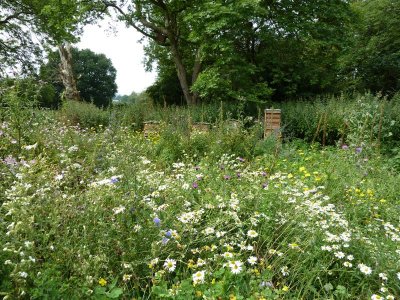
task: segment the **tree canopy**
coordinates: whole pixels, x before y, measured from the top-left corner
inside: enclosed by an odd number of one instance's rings
[[[88,49],[80,50],[76,48],[72,48],[73,63],[72,66],[74,74],[77,80],[77,87],[80,93],[80,96],[83,101],[92,102],[99,107],[105,107],[109,105],[117,90],[117,86],[115,81],[116,77],[116,70],[113,66],[111,60],[107,58],[104,54],[97,54]],[[49,59],[48,63],[42,66],[40,73],[41,77],[44,81],[52,83],[56,88],[58,92],[58,97],[60,97],[63,88],[62,85],[59,72],[60,72],[59,68],[60,58],[57,52],[53,52],[49,54]]]
[[[358,14],[358,20],[353,29],[354,43],[353,47],[349,48],[347,53],[344,57],[345,65],[344,71],[347,76],[346,80],[349,80],[355,88],[370,90],[374,92],[382,92],[386,94],[392,94],[400,89],[400,16],[400,1],[390,0],[367,0],[363,1],[356,1],[353,5],[354,9]]]
[[[19,64],[24,66],[34,55],[38,55],[45,46],[77,41],[83,26],[111,14],[117,15],[118,20],[142,33],[147,42],[145,47],[147,68],[156,65],[158,76],[156,83],[147,91],[161,102],[181,104],[182,100],[189,105],[208,100],[225,100],[263,103],[269,99],[280,100],[296,97],[305,97],[326,93],[336,93],[348,89],[380,91],[390,93],[399,90],[400,65],[399,0],[316,0],[304,1],[282,0],[109,0],[12,0],[3,0],[0,4],[0,62],[2,71]],[[40,38],[37,43],[27,31],[27,27]]]
[[[97,7],[95,2],[86,0],[64,0],[61,2],[57,0],[2,0],[0,3],[0,72],[4,72],[15,67],[22,68],[23,72],[33,69],[33,65],[42,55],[48,46],[58,45],[64,41],[75,42],[79,39],[79,35],[84,25],[93,22],[97,19],[101,18],[103,14]]]

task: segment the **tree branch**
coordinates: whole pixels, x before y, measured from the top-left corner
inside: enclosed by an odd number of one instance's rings
[[[139,18],[139,22],[145,27],[149,28],[157,34],[153,35],[148,33],[138,26],[135,23],[129,15],[122,10],[122,8],[115,4],[115,3],[103,0],[102,2],[106,9],[110,7],[115,9],[119,14],[123,16],[124,20],[131,26],[139,32],[145,36],[154,40],[160,44],[164,46],[168,44],[162,39],[160,39],[160,36],[167,36],[168,32],[166,28],[158,26],[153,23],[148,21],[146,18],[142,17]],[[137,8],[137,3],[136,5],[136,10]]]
[[[23,13],[19,12],[17,12],[13,14],[6,17],[5,19],[1,20],[0,21],[0,25],[2,25],[7,24],[10,20],[14,19],[18,19],[19,21],[19,16]]]

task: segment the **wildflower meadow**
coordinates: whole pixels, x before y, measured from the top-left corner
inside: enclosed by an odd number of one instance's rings
[[[70,123],[55,113],[31,110],[27,112],[16,110],[13,119],[4,117],[0,125],[0,199],[1,211],[0,292],[3,299],[295,299],[400,299],[400,246],[399,191],[400,175],[385,156],[363,144],[349,143],[323,147],[318,144],[307,144],[297,140],[287,141],[271,137],[263,140],[259,123],[248,121],[250,125],[231,128],[221,121],[208,132],[194,132],[179,130],[166,124],[160,132],[145,136],[140,130],[111,123],[87,127]]]

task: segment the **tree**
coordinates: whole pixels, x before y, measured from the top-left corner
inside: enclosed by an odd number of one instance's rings
[[[8,68],[17,68],[22,67],[23,72],[32,68],[32,64],[36,59],[40,58],[43,51],[48,45],[56,46],[66,41],[70,42],[74,42],[78,40],[78,36],[84,25],[92,22],[101,17],[103,12],[98,10],[93,1],[83,0],[64,0],[61,2],[57,0],[1,0],[0,5],[0,72],[4,72]]]
[[[192,9],[199,5],[205,1],[193,0],[186,1],[174,0],[170,1],[158,0],[132,0],[130,5],[124,5],[126,1],[112,1],[102,0],[105,9],[110,8],[115,9],[118,14],[120,19],[140,32],[146,37],[152,40],[161,46],[168,48],[172,60],[175,66],[183,94],[188,105],[196,104],[197,98],[197,94],[190,90],[191,83],[195,82],[200,71],[200,48],[188,43],[185,39],[189,31],[189,23],[185,21],[185,17],[189,14]],[[189,49],[193,54],[193,61],[189,64],[185,64],[183,52]]]
[[[197,75],[192,80],[187,71],[186,77],[191,83],[189,87],[192,95],[199,95],[204,99],[231,99],[259,103],[269,99],[272,93],[277,97],[289,97],[297,94],[316,93],[332,91],[337,83],[337,69],[339,56],[346,43],[346,28],[351,21],[352,15],[348,2],[340,0],[326,1],[322,0],[302,1],[283,0],[254,1],[248,0],[220,1],[198,1],[178,12],[185,14],[178,18],[179,47],[181,60],[187,70],[195,70]],[[170,48],[167,40],[165,45],[153,38],[146,50],[150,64],[156,60],[160,79],[168,78],[171,68],[177,64],[171,64],[171,57],[175,56]]]
[[[6,75],[4,74],[8,71],[18,72],[16,69],[21,68],[23,71],[32,70],[32,60],[40,56],[41,50],[40,44],[33,41],[31,33],[37,36],[41,41],[43,37],[40,33],[39,27],[34,17],[35,13],[34,6],[27,1],[4,0],[0,2],[0,77]]]
[[[104,107],[109,105],[117,90],[117,86],[115,82],[116,76],[116,71],[112,64],[111,60],[107,58],[104,54],[97,54],[88,49],[80,50],[72,47],[72,54],[73,58],[72,63],[73,72],[76,76],[77,80],[77,86],[82,100],[88,102],[92,102],[99,107]],[[60,62],[60,58],[57,52],[53,52],[49,54],[49,62],[41,67],[40,75],[43,80],[47,82],[51,82],[55,87],[60,95],[62,88],[60,73],[58,66]]]
[[[392,94],[400,89],[400,16],[400,1],[392,0],[366,0],[364,1],[356,1],[353,6],[359,17],[359,21],[355,27],[353,32],[354,36],[354,45],[349,50],[344,58],[343,69],[344,78],[353,83],[356,89],[365,90],[369,90],[375,92],[382,92],[386,94]]]

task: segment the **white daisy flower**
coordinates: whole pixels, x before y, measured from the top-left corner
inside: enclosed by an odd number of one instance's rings
[[[385,281],[389,279],[388,278],[386,274],[384,273],[379,273],[379,277],[383,280]]]
[[[206,235],[210,235],[214,233],[215,232],[214,228],[210,227],[209,227],[205,229],[204,232]]]
[[[352,263],[347,261],[342,264],[346,267],[352,268],[350,267],[352,267]]]
[[[242,270],[243,263],[240,261],[233,261],[235,262],[230,262],[229,265],[230,268],[232,273],[235,274],[239,274]]]
[[[233,254],[230,252],[224,252],[222,255],[224,258],[229,259],[233,257]]]
[[[173,272],[176,268],[176,261],[172,259],[166,259],[163,265],[166,270],[170,272]]]
[[[204,283],[205,273],[204,269],[203,271],[199,271],[195,273],[192,276],[194,286],[195,285],[202,283]]]
[[[254,238],[258,236],[258,233],[254,230],[250,230],[247,232],[247,236],[251,238]]]
[[[334,254],[337,258],[341,259],[345,257],[345,253],[344,253],[340,251],[336,252]]]
[[[362,273],[366,275],[370,275],[372,273],[372,269],[369,267],[363,264],[358,264],[358,267]]]
[[[251,265],[255,265],[257,262],[257,257],[253,256],[250,256],[247,261],[249,261],[247,262]]]

